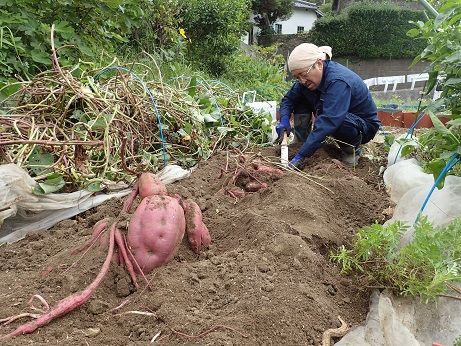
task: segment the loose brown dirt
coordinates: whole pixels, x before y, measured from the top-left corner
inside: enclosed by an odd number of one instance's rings
[[[364,321],[368,308],[370,291],[359,278],[342,276],[337,266],[329,260],[329,252],[344,244],[349,244],[358,228],[384,219],[382,212],[390,205],[378,174],[381,161],[362,159],[355,171],[337,162],[338,154],[334,148],[326,146],[309,159],[303,171],[321,178],[320,185],[293,173],[287,173],[280,179],[270,183],[269,188],[248,194],[238,201],[225,193],[223,188],[230,179],[236,158],[235,153],[221,152],[199,165],[190,178],[167,186],[169,191],[193,198],[200,206],[213,240],[212,246],[199,255],[192,253],[185,239],[173,261],[148,275],[149,289],[141,280],[141,289],[135,291],[125,270],[113,264],[104,282],[87,304],[30,335],[22,336],[2,343],[6,345],[48,344],[79,345],[147,345],[159,333],[155,345],[318,345],[325,329],[339,327],[338,315],[352,327]],[[70,252],[90,238],[92,226],[103,217],[118,215],[122,201],[114,200],[69,220],[63,221],[49,231],[33,234],[14,244],[0,246],[0,318],[23,312],[30,312],[27,303],[32,295],[40,294],[52,305],[67,295],[81,290],[94,279],[105,257],[104,249],[94,248],[84,255],[74,255]],[[0,328],[0,334],[6,334],[21,323],[18,321]],[[272,147],[262,150],[263,157],[279,155]],[[228,162],[228,173],[222,172]],[[124,307],[113,310],[124,301]]]

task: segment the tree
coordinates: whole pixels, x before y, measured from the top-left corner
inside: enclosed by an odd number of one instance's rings
[[[256,24],[261,30],[261,34],[273,33],[272,24],[279,20],[284,20],[290,17],[293,11],[294,0],[252,0],[252,9],[254,17]]]
[[[250,10],[250,4],[249,0],[190,0],[182,2],[182,25],[188,38],[190,38],[189,57],[194,61],[215,75],[219,75],[224,70],[224,58],[239,48],[240,44],[240,39],[248,26],[248,14]]]

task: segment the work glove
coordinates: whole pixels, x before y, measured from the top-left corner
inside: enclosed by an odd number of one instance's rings
[[[281,142],[283,138],[284,132],[286,132],[288,137],[291,131],[290,120],[289,122],[289,117],[282,117],[276,127],[276,131],[278,136],[277,138],[277,142]]]
[[[296,154],[289,163],[288,166],[289,168],[294,169],[298,168],[299,169],[302,162],[303,158],[300,154]]]

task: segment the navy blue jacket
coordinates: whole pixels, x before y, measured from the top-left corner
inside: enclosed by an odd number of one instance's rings
[[[377,115],[377,109],[375,104],[367,87],[361,78],[355,73],[341,64],[329,60],[324,62],[323,76],[320,84],[315,91],[311,91],[297,81],[293,85],[291,89],[286,93],[282,100],[280,108],[280,114],[281,118],[288,117],[299,108],[311,111],[316,114],[316,118],[313,129],[306,141],[297,153],[303,157],[309,157],[318,149],[327,136],[332,135],[340,128],[346,117],[346,113],[351,113],[357,116],[362,125],[362,129],[373,131],[373,137],[380,125],[380,122]]]

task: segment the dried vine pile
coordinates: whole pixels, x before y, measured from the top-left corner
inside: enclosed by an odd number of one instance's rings
[[[56,70],[43,73],[27,83],[14,95],[16,105],[10,108],[0,118],[2,130],[0,153],[3,162],[11,162],[30,169],[37,176],[58,172],[78,186],[82,181],[87,183],[95,179],[119,180],[126,174],[132,174],[159,166],[163,161],[161,135],[153,106],[140,83],[135,82],[129,75],[118,73],[104,82],[84,84],[81,79],[73,76],[70,71]],[[201,132],[202,126],[194,126],[190,136],[180,136],[175,132],[186,122],[194,123],[194,119],[187,118],[188,114],[177,111],[167,112],[162,119],[165,130],[165,149],[170,159],[181,158],[181,154],[188,154],[197,159],[199,142],[190,140],[193,137],[204,137]],[[162,108],[166,108],[168,99],[173,99],[173,89],[163,87],[157,102],[163,102]],[[169,109],[175,110],[170,101]]]
[[[144,171],[157,172],[167,162],[191,167],[200,159],[209,157],[215,149],[237,136],[252,141],[252,130],[260,136],[260,125],[268,115],[248,114],[248,109],[244,109],[239,102],[238,95],[227,88],[223,93],[223,85],[197,82],[196,77],[177,78],[169,84],[162,81],[160,72],[159,82],[143,81],[148,74],[153,75],[147,66],[133,65],[133,70],[112,65],[93,73],[60,68],[53,44],[53,69],[39,74],[29,81],[22,82],[19,90],[0,104],[0,164],[14,163],[28,170],[36,180],[66,187],[68,191],[90,186],[98,190],[105,181],[119,181]],[[134,71],[142,68],[146,72],[142,79]]]

